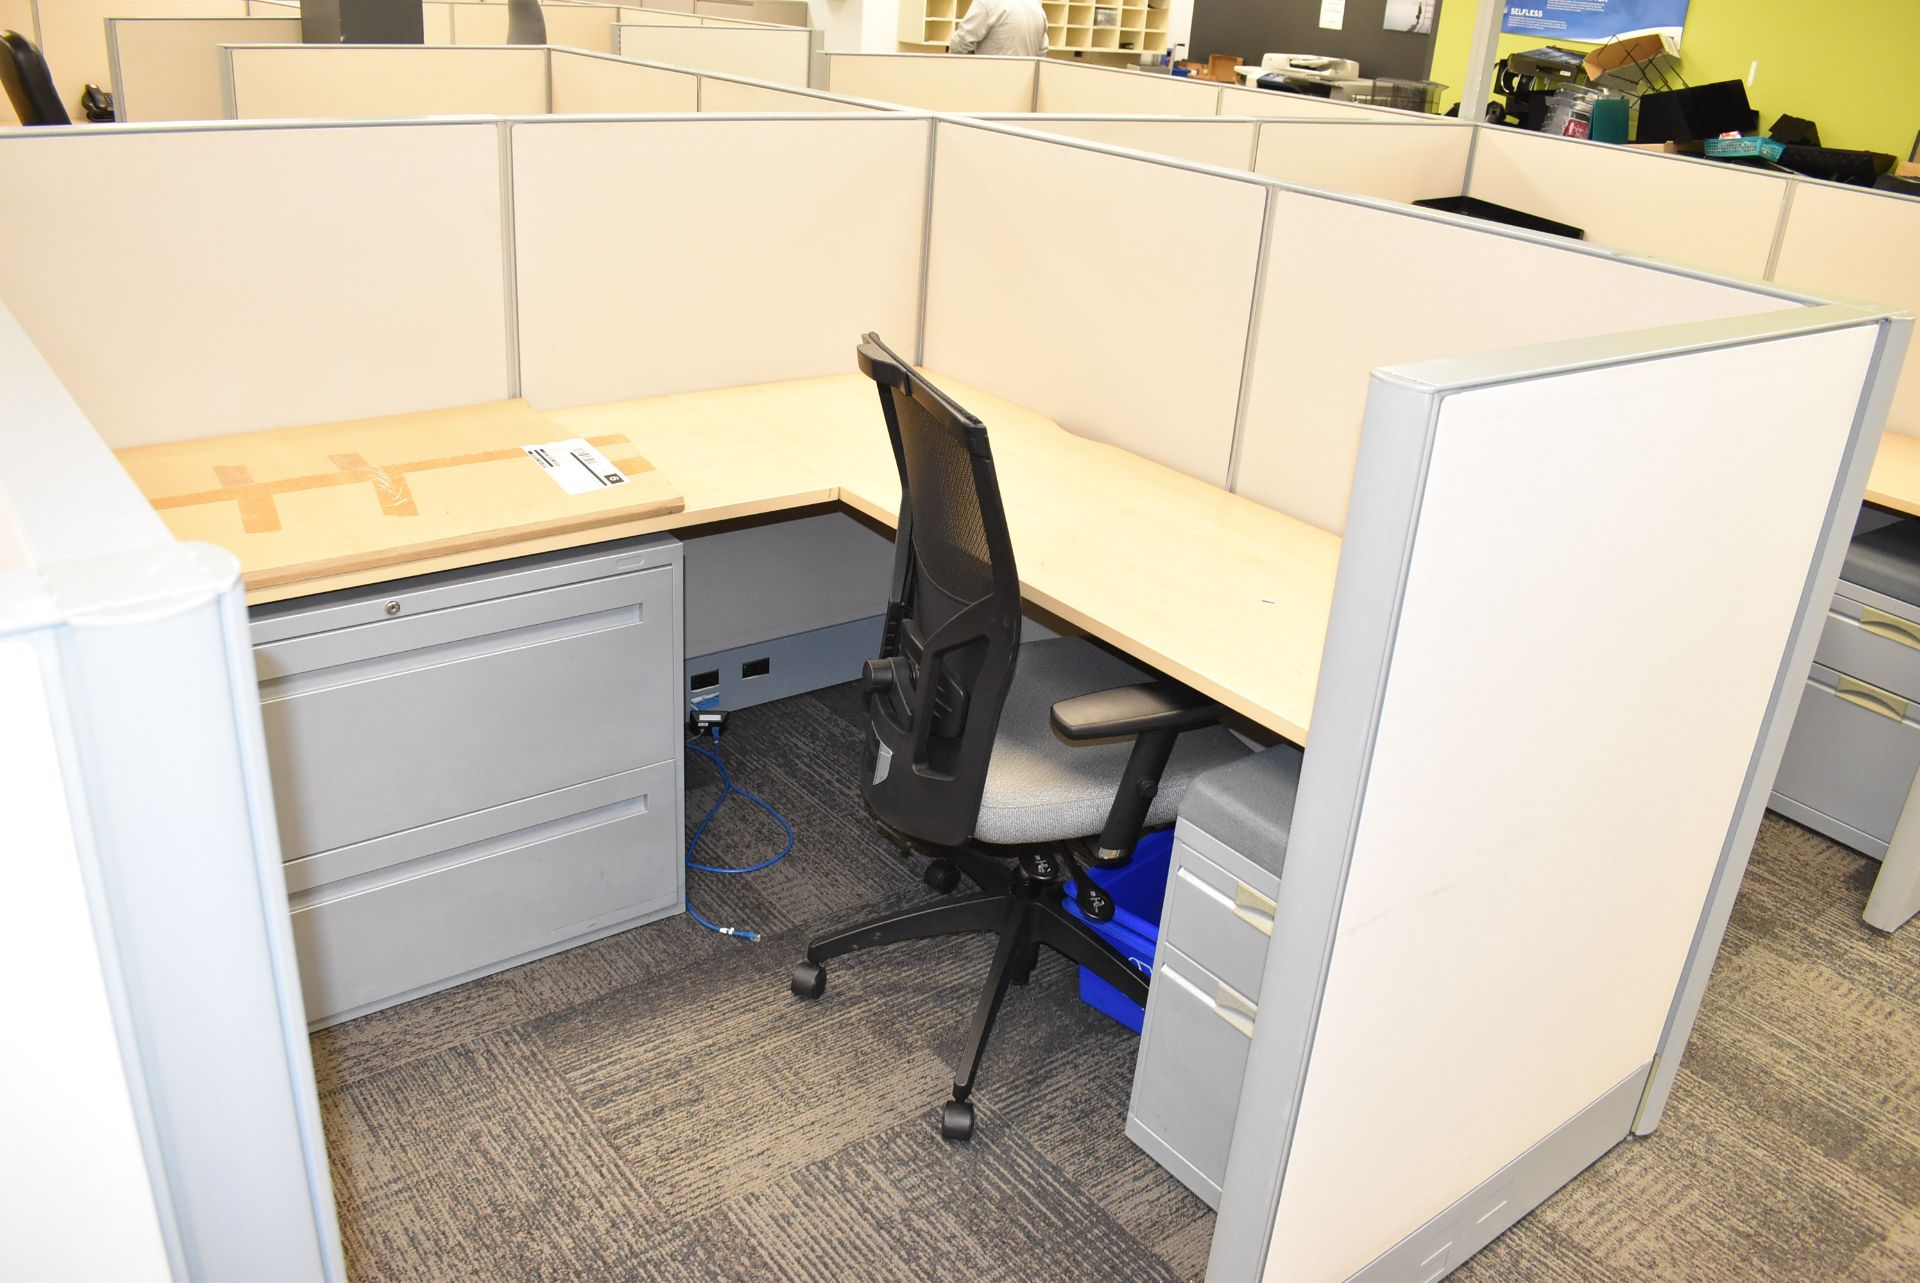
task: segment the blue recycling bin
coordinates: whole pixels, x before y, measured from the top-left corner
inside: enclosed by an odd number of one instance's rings
[[[1082,913],[1073,898],[1075,888],[1070,881],[1066,889],[1066,909],[1115,946],[1146,979],[1152,973],[1173,844],[1173,830],[1164,828],[1140,839],[1129,862],[1112,869],[1090,869],[1087,875],[1113,898],[1116,908],[1111,921],[1094,923]],[[1080,968],[1080,995],[1082,1000],[1138,1034],[1143,1028],[1144,1009],[1085,967]]]

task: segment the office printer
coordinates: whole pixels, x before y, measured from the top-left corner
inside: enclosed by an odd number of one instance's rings
[[[1261,64],[1262,72],[1254,83],[1258,88],[1324,97],[1337,97],[1336,85],[1357,83],[1359,64],[1352,60],[1322,56],[1279,53],[1269,53],[1263,56]]]
[[[1359,78],[1359,63],[1352,60],[1322,56],[1281,53],[1266,53],[1261,60],[1261,70],[1266,73],[1288,73],[1309,78],[1328,80]]]

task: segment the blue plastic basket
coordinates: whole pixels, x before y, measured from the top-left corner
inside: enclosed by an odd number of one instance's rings
[[[1068,882],[1065,907],[1125,955],[1143,977],[1151,977],[1173,844],[1172,829],[1164,829],[1141,838],[1128,864],[1110,869],[1089,869],[1088,876],[1114,899],[1117,910],[1109,922],[1093,922],[1085,917],[1073,899],[1074,885]],[[1142,1031],[1145,1010],[1085,967],[1080,968],[1080,995],[1083,1001],[1137,1033]]]

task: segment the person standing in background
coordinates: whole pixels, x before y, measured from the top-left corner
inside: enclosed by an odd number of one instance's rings
[[[1046,14],[1038,0],[972,0],[971,6],[955,27],[948,45],[948,52],[955,54],[1038,56],[1047,52]]]

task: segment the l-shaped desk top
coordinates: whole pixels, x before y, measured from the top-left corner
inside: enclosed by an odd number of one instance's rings
[[[987,423],[1024,593],[1030,601],[1296,743],[1306,743],[1341,543],[1337,536],[1125,451],[1074,435],[1038,414],[934,373],[928,377]],[[249,601],[258,604],[618,538],[839,503],[889,527],[897,518],[898,480],[874,385],[861,374],[663,396],[544,412],[565,434],[588,438],[624,437],[683,497],[683,508],[551,533],[515,533],[485,546],[260,587],[249,577]],[[265,448],[279,433],[123,450],[121,460],[150,499],[179,493],[182,459],[205,447],[208,489],[219,486],[212,464],[231,465],[237,439]],[[225,543],[250,571],[248,537],[237,524]],[[404,416],[386,427],[397,457],[409,457]],[[376,526],[406,517],[368,502],[361,519]]]

